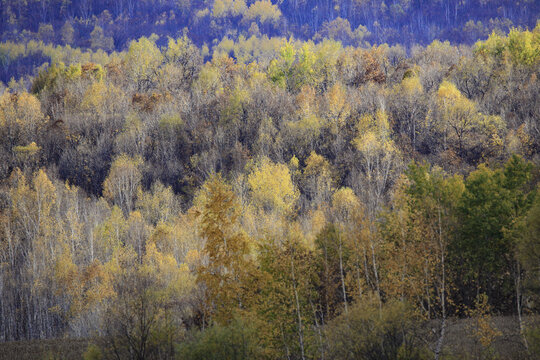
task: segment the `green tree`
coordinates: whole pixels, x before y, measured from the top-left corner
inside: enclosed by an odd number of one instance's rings
[[[530,209],[534,193],[528,189],[531,179],[532,166],[517,156],[513,156],[503,168],[493,170],[483,165],[469,175],[465,182],[465,190],[459,206],[459,221],[461,225],[458,236],[452,247],[452,256],[456,266],[460,266],[463,270],[460,277],[463,300],[465,304],[472,304],[478,292],[485,292],[492,304],[504,309],[509,309],[514,298],[511,294],[514,287],[512,274],[518,275],[514,267],[515,236],[510,236],[514,223]]]
[[[540,197],[536,195],[535,201],[524,218],[522,232],[520,234],[522,237],[518,239],[517,254],[518,259],[522,265],[526,273],[525,283],[525,287],[530,295],[535,297],[539,294],[540,284],[540,269],[538,265],[540,262],[540,240],[537,235],[540,231]],[[538,194],[538,189],[537,187],[536,192]]]

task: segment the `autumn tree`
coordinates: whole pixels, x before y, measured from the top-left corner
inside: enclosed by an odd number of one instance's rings
[[[155,43],[156,37],[151,37],[149,38],[143,37],[136,41],[132,41],[126,56],[126,65],[130,78],[132,79],[136,86],[137,91],[144,91],[152,87],[158,76],[158,69],[161,64],[163,59],[163,55]]]
[[[395,179],[395,174],[400,165],[401,155],[394,142],[391,137],[388,116],[384,111],[380,110],[373,114],[365,114],[358,120],[357,127],[357,136],[353,139],[353,144],[356,148],[360,156],[359,169],[364,175],[364,179],[358,179],[364,183],[362,196],[369,212],[369,216],[374,216],[383,202],[384,195],[386,191]],[[360,183],[355,185],[360,187]]]
[[[106,337],[97,341],[105,358],[118,359],[124,358],[133,359],[155,359],[172,358],[174,354],[174,346],[182,332],[182,317],[189,313],[185,301],[186,291],[190,288],[189,276],[185,267],[180,266],[169,256],[158,251],[152,243],[147,248],[142,263],[136,264],[137,255],[131,247],[118,248],[111,263],[106,265],[112,277],[112,287],[115,295],[106,303],[106,311],[103,321],[103,327]]]
[[[396,125],[396,130],[398,130],[398,134],[407,134],[409,143],[413,156],[422,140],[422,136],[425,136],[425,115],[427,110],[426,97],[419,78],[414,74],[403,79],[401,83],[395,86],[391,96],[390,111]]]
[[[452,296],[451,291],[453,287],[451,283],[452,275],[450,271],[450,247],[453,243],[457,212],[456,201],[460,199],[464,190],[461,178],[445,176],[441,169],[430,169],[428,165],[419,165],[413,162],[406,173],[408,179],[402,179],[396,194],[394,212],[389,214],[385,225],[388,244],[388,251],[385,269],[385,286],[389,286],[387,291],[397,297],[411,301],[420,301],[419,306],[428,318],[437,318],[441,320],[434,351],[436,358],[440,357],[447,329],[447,318],[450,314]]]
[[[66,21],[62,27],[60,31],[61,36],[61,40],[65,43],[63,44],[69,45],[73,43],[74,39],[75,31],[72,25],[69,21]]]
[[[443,137],[443,149],[452,148],[462,158],[467,156],[466,152],[473,150],[475,146],[483,146],[478,141],[479,137],[491,145],[496,148],[501,146],[501,140],[498,134],[499,130],[502,126],[500,117],[483,115],[479,112],[475,103],[463,96],[453,83],[445,81],[441,83],[437,95],[437,104],[441,118],[438,124],[440,130]]]
[[[46,126],[46,118],[42,112],[39,100],[33,95],[25,92],[17,94],[6,91],[0,96],[0,133],[3,139],[1,147],[2,149],[2,165],[0,165],[0,175],[3,179],[8,176],[9,167],[14,167],[17,163],[17,154],[21,154],[36,155],[35,160],[39,160],[39,143],[41,139],[38,138]],[[32,164],[32,159],[23,157],[19,160],[30,160],[19,165],[26,166]]]
[[[124,214],[128,214],[134,207],[137,194],[137,189],[141,181],[141,173],[139,168],[142,163],[141,158],[131,158],[126,155],[120,155],[113,163],[108,175],[103,184],[103,195],[123,210]]]
[[[263,285],[261,289],[261,295],[255,308],[262,318],[269,325],[262,335],[265,341],[270,341],[270,346],[276,356],[289,356],[301,359],[305,359],[323,353],[322,324],[318,319],[318,300],[315,290],[318,283],[313,258],[313,253],[306,246],[303,238],[297,226],[293,224],[290,229],[287,238],[280,241],[266,241],[262,246],[258,257],[262,274]],[[310,349],[308,339],[315,339],[314,348]]]
[[[292,182],[290,173],[288,168],[285,164],[273,163],[269,158],[263,158],[259,164],[255,165],[247,180],[252,193],[253,202],[256,207],[264,212],[276,212],[279,214],[285,215],[289,213],[294,209],[295,203],[298,197],[298,191]]]
[[[278,6],[274,4],[270,1],[264,0],[259,0],[251,4],[245,13],[243,17],[243,21],[248,22],[255,20],[268,31],[271,25],[276,26],[280,20],[282,14]]]
[[[95,50],[100,49],[107,51],[111,51],[114,47],[114,41],[112,37],[107,37],[104,33],[103,29],[96,25],[93,30],[90,34],[91,48]],[[69,28],[66,28],[66,36],[68,36]]]
[[[202,252],[203,260],[197,271],[197,281],[204,287],[206,294],[206,302],[204,312],[206,317],[204,321],[214,320],[223,323],[230,319],[234,310],[246,309],[250,301],[248,285],[253,269],[249,258],[250,248],[250,242],[245,233],[238,226],[239,208],[236,197],[230,188],[219,175],[214,175],[204,184],[204,200],[200,213],[200,235],[206,242]]]

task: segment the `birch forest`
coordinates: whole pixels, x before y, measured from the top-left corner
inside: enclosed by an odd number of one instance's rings
[[[469,359],[540,359],[540,38],[540,4],[533,0],[397,0],[393,1],[145,0],[0,0],[0,359],[358,360]]]

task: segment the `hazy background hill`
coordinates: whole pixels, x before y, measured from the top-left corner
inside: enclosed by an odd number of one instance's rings
[[[437,39],[469,44],[477,39],[486,37],[493,31],[507,32],[511,26],[534,27],[540,8],[540,2],[533,0],[391,0],[387,1],[371,0],[326,0],[322,1],[300,0],[269,1],[263,0],[211,0],[207,1],[187,0],[83,0],[79,1],[61,0],[2,0],[0,14],[0,40],[18,40],[38,39],[48,42],[95,49],[123,50],[130,40],[154,33],[163,37],[176,37],[184,32],[199,45],[205,43],[209,45],[226,37],[260,35],[293,37],[305,40],[313,38],[330,37],[348,44],[361,44],[365,42],[410,45],[417,43],[425,44]]]

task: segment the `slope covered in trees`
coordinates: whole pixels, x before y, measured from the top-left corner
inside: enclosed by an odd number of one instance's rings
[[[196,1],[184,0],[83,0],[79,1],[61,0],[1,0],[0,8],[0,81],[7,82],[13,77],[17,79],[26,74],[33,75],[32,68],[45,62],[52,63],[59,60],[54,54],[54,45],[69,46],[69,52],[76,48],[109,52],[126,50],[131,40],[156,33],[160,38],[158,44],[165,47],[168,37],[177,38],[187,34],[198,46],[212,50],[219,42],[244,41],[254,36],[281,37],[320,41],[325,38],[340,41],[344,44],[365,47],[371,44],[398,44],[410,48],[417,44],[426,45],[436,39],[456,43],[472,44],[479,39],[484,39],[493,32],[504,34],[514,27],[533,29],[540,14],[540,2],[533,0],[438,0],[434,1],[416,0],[371,1],[365,0],[327,1],[215,0]],[[75,52],[69,58],[81,56]]]
[[[396,42],[407,44],[429,42],[437,38],[463,42],[469,42],[488,35],[493,30],[507,31],[511,26],[533,27],[538,17],[540,9],[538,2],[533,0],[508,1],[504,0],[438,0],[434,1],[416,0],[382,1],[355,0],[309,1],[229,0],[194,1],[186,0],[161,0],[157,1],[141,0],[87,0],[77,1],[55,0],[2,0],[0,33],[3,39],[24,39],[37,38],[44,41],[110,50],[123,48],[129,40],[153,33],[163,36],[177,36],[179,29],[185,28],[191,37],[200,42],[210,43],[223,37],[261,33],[268,35],[294,36],[301,39],[329,37],[352,43],[368,40],[374,42]]]
[[[91,339],[85,358],[276,359],[364,359],[485,358],[510,356],[535,359],[539,354],[538,305],[540,134],[540,29],[538,25],[532,31],[513,29],[506,35],[494,34],[472,46],[437,41],[405,51],[402,46],[347,46],[324,35],[320,42],[261,36],[225,38],[209,49],[194,44],[187,35],[161,40],[157,35],[133,40],[124,52],[85,51],[36,43],[2,45],[25,54],[50,54],[52,65],[39,68],[37,76],[11,81],[0,89],[0,337],[3,341],[68,337]],[[271,32],[273,18],[263,15],[267,5],[244,8],[235,1],[219,10],[253,17]],[[453,321],[467,319],[460,336],[470,342],[462,349],[448,345]],[[502,333],[493,316],[503,316],[514,324],[514,334]],[[53,4],[47,16],[56,17]]]

